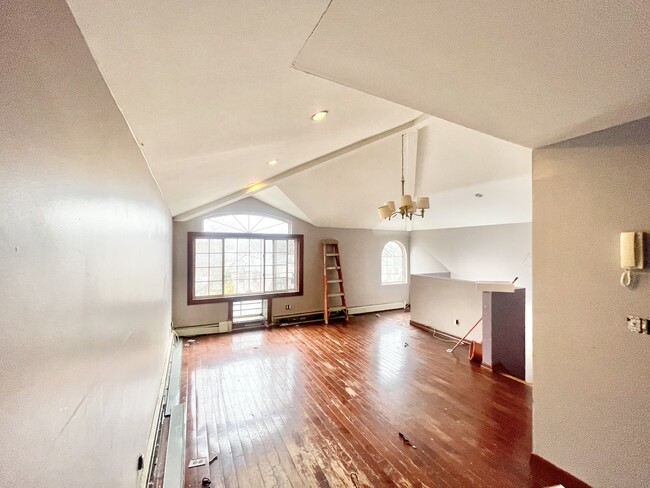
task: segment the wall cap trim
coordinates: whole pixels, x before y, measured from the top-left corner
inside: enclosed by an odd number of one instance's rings
[[[550,474],[566,488],[592,488],[591,486],[581,480],[538,455],[533,453],[530,458],[531,471],[539,470]]]

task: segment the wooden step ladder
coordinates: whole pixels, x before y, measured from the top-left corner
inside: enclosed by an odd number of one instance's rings
[[[334,313],[343,312],[346,322],[348,319],[348,311],[344,288],[338,242],[339,241],[331,239],[321,240],[322,248],[323,270],[323,291],[324,313],[324,323],[328,324],[330,315]]]

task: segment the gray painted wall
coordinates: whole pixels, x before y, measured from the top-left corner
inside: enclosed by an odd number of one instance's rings
[[[518,276],[516,286],[526,288],[526,381],[533,382],[532,297],[532,261],[531,257],[532,237],[532,223],[527,223],[419,231],[411,232],[411,273],[418,274],[450,271],[452,278],[476,281],[510,281]],[[461,336],[467,330],[462,330]]]
[[[103,80],[64,1],[8,0],[0,3],[0,221],[0,333],[0,486],[88,487],[136,487],[136,460],[147,446],[170,337],[171,295],[171,218],[135,141]]]
[[[292,233],[305,235],[304,270],[304,296],[273,299],[273,311],[274,315],[322,310],[322,263],[320,243],[321,239],[338,239],[340,248],[345,288],[349,307],[408,301],[408,283],[403,285],[381,285],[380,272],[380,258],[383,247],[389,240],[399,240],[408,250],[409,246],[409,234],[405,232],[323,228],[316,227],[253,198],[247,198],[202,217],[182,222],[174,222],[174,247],[173,318],[175,327],[209,324],[227,320],[227,307],[226,303],[187,305],[187,233],[191,231],[203,231],[203,219],[213,215],[233,213],[253,213],[278,217],[292,222]],[[285,304],[291,304],[291,311],[285,311]]]
[[[533,235],[534,255],[535,387],[533,391],[533,430],[534,452],[595,487],[633,487],[650,486],[650,472],[646,455],[650,450],[650,422],[647,417],[650,404],[650,338],[627,331],[624,320],[627,314],[650,316],[650,272],[640,274],[636,289],[625,289],[620,284],[619,233],[623,231],[650,231],[650,117],[642,120],[533,151]]]

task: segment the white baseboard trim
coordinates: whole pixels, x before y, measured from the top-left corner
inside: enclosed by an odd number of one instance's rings
[[[393,302],[382,304],[372,305],[353,307],[349,307],[347,312],[351,315],[355,315],[367,313],[372,313],[384,311],[396,310],[405,308],[405,302]]]

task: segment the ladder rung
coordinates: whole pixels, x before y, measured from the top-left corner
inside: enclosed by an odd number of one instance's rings
[[[333,267],[328,267],[325,269],[330,270],[341,269],[341,267],[339,266],[335,266]]]
[[[337,297],[344,296],[344,293],[332,293],[327,295],[329,297]]]
[[[332,257],[339,256],[339,254],[337,253],[327,253],[326,256],[328,257]]]
[[[332,280],[328,280],[327,283],[340,283],[344,280],[340,279],[336,279]]]

